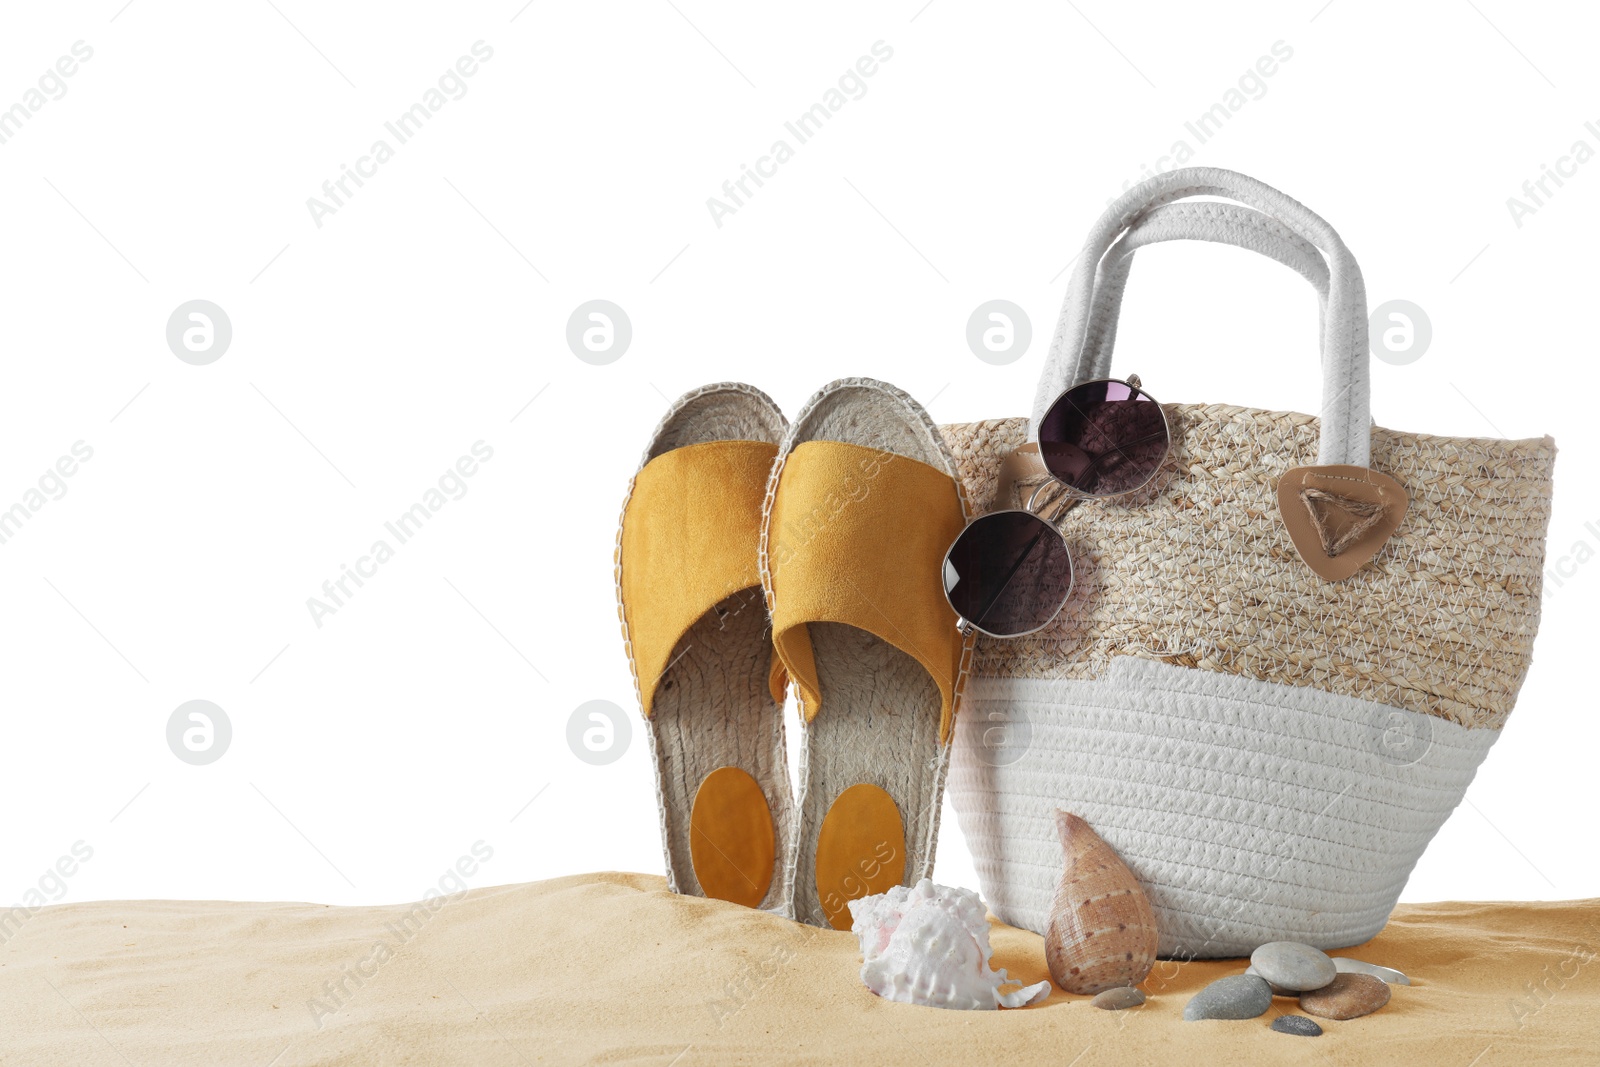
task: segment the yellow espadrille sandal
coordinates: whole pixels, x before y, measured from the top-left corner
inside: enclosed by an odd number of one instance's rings
[[[786,869],[796,919],[820,926],[849,929],[848,901],[931,876],[952,724],[972,649],[943,593],[941,567],[946,550],[965,525],[966,506],[953,461],[932,421],[916,402],[892,385],[860,378],[836,381],[815,395],[788,431],[772,474],[762,529],[761,572],[777,653],[799,691],[803,727],[799,824]]]
[[[758,571],[758,541],[765,487],[786,422],[770,398],[747,384],[721,383],[690,392],[673,406],[653,436],[624,506],[615,555],[619,616],[650,743],[669,886],[678,893],[712,897],[788,914],[782,866],[793,832],[793,808],[784,741],[782,673],[775,664]]]

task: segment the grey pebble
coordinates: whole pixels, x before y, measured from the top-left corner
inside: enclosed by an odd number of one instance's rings
[[[1307,944],[1287,941],[1277,941],[1262,945],[1251,955],[1251,963],[1258,975],[1279,988],[1296,991],[1307,991],[1322,988],[1332,982],[1339,973],[1335,964],[1325,953]]]
[[[1365,973],[1379,978],[1389,984],[1410,985],[1410,979],[1400,971],[1387,967],[1345,957],[1334,957],[1333,961],[1339,973]]]
[[[1275,996],[1297,997],[1300,991],[1287,989],[1268,982]],[[1243,973],[1247,975],[1260,977],[1260,972],[1251,964]]]
[[[1185,1021],[1216,1019],[1240,1020],[1256,1018],[1266,1012],[1272,1003],[1272,992],[1268,982],[1259,976],[1237,975],[1215,980],[1193,996],[1184,1008]]]
[[[1094,1007],[1109,1010],[1120,1010],[1140,1006],[1146,1002],[1145,994],[1136,988],[1129,986],[1124,986],[1105,990],[1094,996],[1091,1003]]]
[[[1307,1017],[1295,1015],[1286,1015],[1275,1019],[1270,1028],[1276,1032],[1309,1037],[1321,1036],[1323,1029],[1315,1022]]]

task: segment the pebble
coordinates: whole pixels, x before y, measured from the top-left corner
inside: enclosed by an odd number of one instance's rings
[[[1239,1020],[1257,1018],[1271,1007],[1272,997],[1271,987],[1262,977],[1248,975],[1236,975],[1215,980],[1193,996],[1184,1008],[1185,1021],[1216,1019]]]
[[[1345,957],[1335,957],[1333,962],[1340,973],[1363,973],[1372,975],[1392,985],[1411,985],[1410,979],[1403,973],[1391,968]]]
[[[1274,996],[1280,996],[1295,997],[1299,995],[1299,991],[1287,989],[1269,982]],[[1252,964],[1242,973],[1249,975],[1260,977],[1260,973]]]
[[[1381,1008],[1390,1000],[1390,986],[1378,978],[1368,974],[1348,972],[1339,974],[1332,983],[1321,989],[1302,993],[1300,997],[1300,1009],[1311,1015],[1337,1020],[1347,1020],[1367,1015]]]
[[[1338,972],[1334,963],[1325,953],[1307,944],[1285,941],[1277,941],[1262,945],[1251,955],[1251,963],[1258,975],[1277,987],[1295,991],[1315,990],[1327,985],[1334,980]]]
[[[1091,1004],[1095,1007],[1108,1010],[1120,1010],[1140,1006],[1146,1002],[1145,994],[1136,988],[1129,986],[1122,986],[1105,990],[1093,997]]]
[[[1276,1032],[1309,1037],[1321,1036],[1323,1029],[1315,1022],[1307,1017],[1296,1015],[1285,1015],[1275,1019],[1271,1025],[1270,1029]]]

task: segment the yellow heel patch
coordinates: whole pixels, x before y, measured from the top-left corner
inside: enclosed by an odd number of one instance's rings
[[[905,866],[905,842],[902,816],[890,794],[878,786],[864,783],[846,788],[832,804],[819,830],[816,857],[816,886],[824,914],[834,929],[849,930],[852,924],[848,901],[884,892],[903,882]]]
[[[754,908],[765,898],[771,883],[775,858],[775,835],[770,808],[758,782],[747,772],[737,767],[724,766],[707,775],[697,790],[690,818],[690,849],[694,872],[704,895]]]

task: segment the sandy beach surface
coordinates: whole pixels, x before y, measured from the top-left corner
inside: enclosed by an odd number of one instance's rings
[[[1242,972],[1244,961],[1158,963],[1144,986],[1151,1000],[1139,1010],[1109,1013],[1057,990],[1042,1006],[1014,1011],[956,1012],[885,1002],[861,986],[856,940],[729,904],[670,894],[658,875],[601,873],[483,889],[428,907],[333,907],[313,904],[143,901],[51,905],[25,920],[0,949],[0,1064],[144,1065],[559,1064],[855,1063],[873,1065],[1009,1064],[1066,1067],[1131,1064],[1438,1064],[1450,1067],[1600,1064],[1600,902],[1404,904],[1376,940],[1340,953],[1399,968],[1414,980],[1375,1015],[1343,1022],[1322,1020],[1323,1037],[1302,1038],[1269,1031],[1270,1019],[1296,1008],[1282,997],[1260,1020],[1185,1023],[1181,1011],[1189,996],[1215,977]],[[1028,983],[1047,977],[1039,936],[995,924],[995,964]]]

